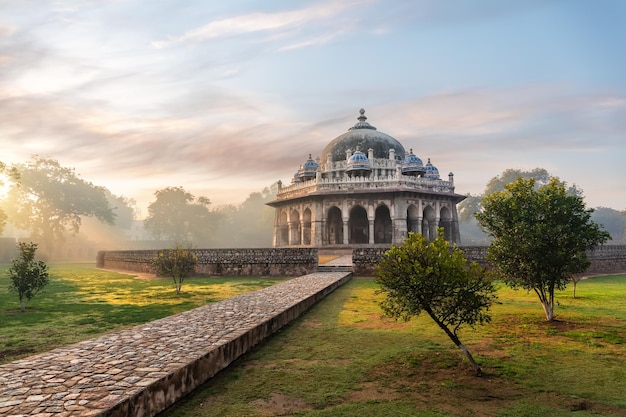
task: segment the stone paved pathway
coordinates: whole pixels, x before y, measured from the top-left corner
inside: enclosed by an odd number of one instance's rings
[[[0,416],[24,416],[37,417],[153,415],[152,405],[144,407],[136,404],[142,391],[175,389],[172,375],[190,363],[206,358],[210,352],[266,323],[271,322],[279,315],[317,294],[348,279],[351,274],[344,272],[325,272],[306,275],[267,288],[128,329],[16,361],[0,366]],[[155,400],[163,410],[167,405],[167,397],[173,393],[156,393]],[[183,384],[192,378],[187,374]]]

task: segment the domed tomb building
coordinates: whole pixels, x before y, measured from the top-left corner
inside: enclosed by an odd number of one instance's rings
[[[454,192],[453,174],[449,173],[448,180],[441,180],[438,169],[428,160],[426,164],[409,149],[408,153],[398,140],[378,130],[366,121],[365,111],[361,108],[357,123],[346,132],[335,138],[324,148],[321,159],[313,160],[310,154],[293,177],[289,186],[285,186],[279,181],[276,199],[268,204],[275,208],[273,247],[295,246],[336,247],[348,247],[363,245],[401,243],[410,231],[420,232],[430,240],[435,239],[437,227],[443,227],[446,239],[460,244],[460,238],[456,205],[466,197]]]

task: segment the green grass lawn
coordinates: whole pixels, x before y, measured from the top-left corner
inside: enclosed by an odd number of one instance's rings
[[[455,345],[424,315],[407,323],[382,318],[375,282],[370,279],[353,279],[313,307],[310,311],[164,413],[161,417],[222,416],[355,416],[420,416],[424,417],[469,416],[525,417],[548,416],[626,416],[626,275],[589,278],[578,284],[577,298],[573,298],[571,288],[558,294],[557,321],[547,324],[535,294],[499,288],[500,303],[492,309],[493,322],[474,331],[466,329],[459,335],[483,367],[484,377],[478,378]],[[251,278],[194,278],[185,283],[179,297],[168,279],[138,279],[131,276],[94,269],[91,265],[52,265],[51,285],[29,303],[27,313],[20,313],[16,295],[7,291],[8,279],[0,269],[0,348],[5,362],[25,354],[34,353],[171,314],[272,284],[278,280]]]
[[[460,336],[483,367],[485,376],[478,378],[457,348],[425,315],[406,323],[382,318],[374,280],[354,279],[327,297],[304,316],[165,413],[162,417],[217,416],[271,416],[275,415],[360,417],[375,416],[481,416],[517,417],[550,416],[626,416],[626,275],[587,279],[579,284],[576,300],[569,290],[558,294],[557,322],[545,323],[542,309],[534,295],[502,287],[499,291],[501,303],[492,309],[493,322],[474,331],[467,329]]]
[[[17,293],[8,291],[10,279],[6,273],[7,266],[0,266],[0,363],[4,363],[32,354],[37,353],[127,327],[153,320],[272,285],[281,279],[193,277],[184,282],[181,294],[177,296],[173,281],[167,278],[140,279],[131,275],[97,269],[91,264],[61,264],[50,266],[50,283],[28,303],[26,312],[20,313]]]

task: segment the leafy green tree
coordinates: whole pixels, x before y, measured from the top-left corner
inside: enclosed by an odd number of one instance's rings
[[[44,261],[35,261],[35,253],[37,249],[37,243],[32,243],[20,242],[18,245],[19,259],[12,259],[12,265],[7,272],[11,279],[11,283],[8,290],[17,292],[20,304],[20,311],[25,311],[26,303],[31,300],[34,296],[48,284],[49,278],[48,268]]]
[[[144,227],[158,239],[163,239],[178,242],[192,242],[196,245],[207,245],[211,242],[216,218],[209,210],[210,200],[205,197],[196,197],[186,191],[181,187],[169,187],[155,192],[156,199],[148,206],[148,216],[144,221]]]
[[[491,319],[488,310],[496,298],[494,285],[487,277],[485,269],[474,263],[468,263],[463,252],[443,238],[443,230],[439,229],[439,235],[434,241],[430,242],[420,234],[410,233],[402,245],[394,246],[386,253],[376,269],[377,283],[381,285],[380,292],[386,294],[386,299],[382,302],[381,307],[387,316],[407,320],[425,311],[433,320],[463,352],[476,371],[477,375],[481,375],[481,369],[468,350],[459,339],[458,332],[464,324],[473,328],[477,324],[489,323]]]
[[[190,248],[179,245],[166,250],[159,251],[158,255],[152,259],[152,263],[158,276],[168,276],[172,278],[174,282],[177,294],[181,294],[180,293],[184,279],[193,274],[198,261],[197,257]]]
[[[554,289],[563,290],[574,275],[585,271],[590,264],[585,252],[605,242],[610,235],[590,219],[593,209],[586,209],[582,195],[569,193],[565,184],[557,178],[551,178],[547,184],[538,187],[534,178],[526,179],[520,178],[505,187],[504,191],[492,193],[482,200],[483,211],[475,215],[483,228],[493,239],[488,251],[488,259],[507,285],[513,288],[523,288],[536,293],[543,307],[547,321],[552,321],[554,317]]]
[[[24,230],[30,231],[32,240],[41,242],[44,253],[51,254],[55,245],[61,245],[64,240],[64,233],[68,230],[74,234],[78,233],[81,225],[82,217],[94,217],[103,222],[113,224],[115,216],[107,200],[105,189],[79,178],[74,169],[62,167],[56,160],[40,158],[35,156],[29,163],[16,165],[13,167],[19,174],[19,181],[14,182],[9,191],[6,208],[9,221]]]
[[[551,177],[547,170],[540,168],[536,168],[529,171],[525,171],[517,169],[507,169],[500,174],[492,178],[487,184],[483,196],[488,196],[493,193],[504,191],[505,186],[515,181],[519,178],[528,179],[534,179],[537,186],[544,185],[548,183]]]

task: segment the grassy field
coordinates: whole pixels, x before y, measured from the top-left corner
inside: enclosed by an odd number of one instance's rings
[[[6,273],[7,266],[0,266],[0,363],[4,363],[29,355],[170,315],[272,285],[280,279],[238,278],[190,278],[183,283],[181,295],[177,295],[172,280],[165,278],[140,278],[125,274],[97,269],[91,264],[63,264],[50,266],[50,284],[27,304],[27,311],[20,314],[17,293],[8,291],[10,280]]]
[[[424,315],[407,323],[381,318],[375,282],[370,279],[354,279],[317,304],[312,310],[164,413],[161,417],[222,416],[437,416],[496,416],[500,417],[567,416],[626,416],[626,275],[591,278],[580,283],[574,300],[570,289],[558,294],[557,321],[549,324],[543,320],[543,312],[534,295],[502,287],[499,291],[500,303],[492,309],[493,322],[474,331],[467,329],[460,336],[482,366],[485,376],[477,378],[456,347]],[[273,280],[200,278],[189,281],[179,298],[175,294],[173,284],[166,280],[147,280],[76,265],[53,267],[53,284],[29,303],[28,312],[21,315],[15,294],[7,294],[8,277],[0,270],[0,348],[8,358],[42,350],[166,315],[273,283]]]
[[[534,295],[501,287],[499,294],[501,303],[493,308],[493,322],[474,331],[465,330],[461,338],[482,364],[485,375],[478,379],[458,350],[426,316],[404,323],[381,318],[374,281],[366,279],[354,279],[321,302],[303,317],[166,412],[161,417],[234,416],[331,416],[335,417],[402,416],[489,416],[512,417],[555,416],[626,416],[626,275],[592,278],[580,283],[575,300],[569,291],[559,294],[558,321],[547,324],[543,319],[543,312]]]

